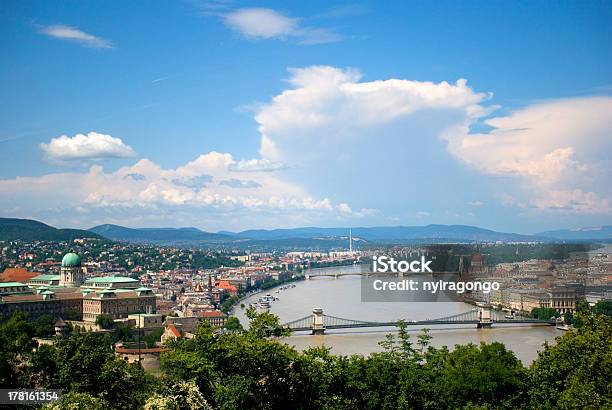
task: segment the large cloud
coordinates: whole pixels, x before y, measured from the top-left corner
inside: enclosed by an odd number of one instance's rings
[[[453,125],[458,119],[461,124],[484,115],[487,111],[480,103],[487,98],[486,94],[474,92],[462,78],[454,84],[425,82],[392,79],[384,81],[360,82],[361,74],[355,70],[344,70],[327,66],[315,66],[301,69],[290,69],[292,88],[283,92],[261,108],[256,116],[262,138],[261,153],[264,158],[281,162],[287,154],[296,151],[296,143],[299,148],[310,146],[316,149],[342,142],[353,142],[363,131],[388,124],[396,120],[426,112],[437,111],[451,114],[446,124]],[[306,154],[313,153],[311,148]]]
[[[146,223],[159,225],[168,213],[177,214],[177,221],[211,229],[223,229],[242,228],[249,226],[273,226],[281,220],[294,222],[346,216],[352,213],[345,203],[335,205],[327,198],[315,199],[299,186],[285,182],[272,173],[264,171],[249,173],[249,180],[245,181],[234,179],[235,173],[232,169],[237,163],[229,153],[210,152],[174,169],[163,169],[148,159],[140,160],[133,165],[120,168],[114,172],[107,172],[99,165],[92,166],[85,173],[58,173],[37,177],[19,177],[8,180],[0,180],[0,207],[9,214],[23,216],[38,216],[50,222],[55,221],[54,211],[71,217],[65,220],[76,226],[85,226],[110,221],[134,225],[133,215],[149,215]],[[55,222],[64,227],[68,222]]]
[[[362,81],[359,71],[325,66],[290,69],[289,87],[260,108],[256,115],[261,137],[260,155],[266,160],[292,164],[291,177],[305,183],[312,177],[320,189],[349,196],[365,186],[398,191],[393,193],[395,200],[390,201],[377,191],[364,194],[361,199],[371,201],[383,198],[373,205],[378,208],[398,201],[416,209],[444,202],[452,208],[470,200],[461,202],[457,184],[472,184],[477,179],[465,170],[465,165],[493,178],[508,177],[503,185],[496,184],[498,203],[539,211],[560,211],[568,213],[609,213],[609,190],[601,186],[601,181],[610,180],[609,154],[611,150],[612,108],[611,99],[602,97],[571,99],[534,104],[511,114],[486,120],[485,125],[494,129],[488,133],[471,134],[469,130],[499,107],[485,104],[491,94],[474,92],[462,78],[454,83],[443,82],[437,83],[397,79]],[[410,194],[409,190],[420,192],[429,202]],[[454,193],[449,199],[447,191]]]
[[[110,158],[121,158],[132,157],[136,155],[133,149],[129,146],[123,143],[122,139],[94,132],[91,132],[86,135],[78,134],[73,137],[69,137],[65,135],[51,139],[50,143],[43,143],[39,145],[48,160],[59,163],[105,159]]]
[[[437,83],[394,79],[364,82],[358,70],[321,66],[290,70],[289,87],[260,108],[255,116],[261,136],[260,155],[267,160],[288,164],[287,177],[307,186],[317,194],[334,193],[339,200],[349,197],[354,207],[380,209],[389,216],[398,216],[407,223],[416,222],[404,216],[424,210],[431,210],[432,202],[437,207],[445,206],[444,193],[433,188],[437,183],[446,183],[458,174],[444,165],[450,161],[445,142],[440,136],[455,127],[468,125],[492,110],[483,104],[491,95],[473,91],[462,78],[454,83],[442,82]],[[417,197],[410,190],[422,191]],[[379,223],[390,222],[378,218]]]
[[[524,206],[542,210],[550,210],[581,213],[609,213],[611,188],[604,182],[610,180],[611,174],[610,154],[612,150],[612,97],[590,97],[586,98],[573,98],[539,103],[523,108],[505,116],[491,118],[484,122],[493,129],[487,133],[468,134],[466,129],[457,129],[457,134],[448,133],[450,151],[457,158],[485,174],[515,176],[524,182],[529,198],[521,199],[513,198],[509,203],[520,203]]]

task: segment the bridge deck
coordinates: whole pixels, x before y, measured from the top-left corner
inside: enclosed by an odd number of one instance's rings
[[[488,316],[484,316],[475,309],[470,311],[465,312],[451,316],[433,319],[419,320],[407,320],[403,322],[408,326],[424,326],[447,325],[468,325],[489,326],[495,324],[537,324],[556,325],[555,320],[542,320],[523,317],[516,317],[510,320],[498,312],[489,312]],[[384,327],[397,327],[401,321],[371,322],[337,317],[329,315],[321,314],[318,325],[325,329],[338,329],[361,328]],[[308,316],[283,324],[294,331],[309,330],[313,330],[313,316]]]
[[[345,324],[325,325],[325,330],[338,329],[362,328],[383,327],[397,327],[400,322],[374,322],[372,323]],[[475,320],[454,321],[448,320],[450,321],[427,321],[405,322],[406,326],[445,325],[477,325],[482,322]],[[494,324],[528,324],[532,325],[536,324],[545,325],[553,325],[556,323],[551,321],[531,320],[507,320],[503,321],[494,321],[489,323]],[[313,326],[303,327],[289,327],[294,331],[311,331]]]

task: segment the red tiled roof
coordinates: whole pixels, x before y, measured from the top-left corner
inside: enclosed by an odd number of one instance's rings
[[[18,282],[25,283],[34,277],[41,275],[39,272],[31,272],[24,268],[6,268],[0,276],[0,281],[9,282]]]
[[[168,327],[168,331],[169,330],[178,338],[182,337],[180,333],[174,324],[170,324]]]
[[[231,291],[237,291],[237,288],[233,285],[226,281],[221,280],[217,285],[219,288]]]
[[[223,312],[216,310],[209,311],[211,310],[207,311],[203,311],[199,312],[199,316],[201,317],[208,318],[225,317],[225,315]]]

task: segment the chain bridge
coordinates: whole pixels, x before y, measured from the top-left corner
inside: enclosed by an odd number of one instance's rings
[[[450,316],[432,319],[420,320],[404,320],[404,323],[409,326],[448,325],[471,324],[476,325],[477,328],[490,327],[494,324],[538,324],[555,325],[557,320],[541,320],[519,316],[515,316],[511,319],[506,317],[501,313],[482,308],[478,308],[462,313]],[[324,314],[322,308],[313,309],[313,314],[282,324],[294,331],[311,331],[312,334],[324,334],[326,329],[372,328],[375,327],[394,327],[398,325],[400,321],[374,322],[343,318]]]
[[[384,275],[388,277],[389,273],[362,272],[336,272],[321,270],[322,271],[309,272],[304,274],[304,279],[311,279],[319,277],[325,277],[340,278],[346,276],[361,276]],[[457,272],[442,272],[444,271],[436,272],[438,271],[432,273],[432,275],[457,275]],[[393,274],[396,276],[401,277],[405,275],[400,272]]]

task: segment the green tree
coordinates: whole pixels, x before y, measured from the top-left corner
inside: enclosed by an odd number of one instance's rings
[[[9,318],[0,322],[0,388],[13,388],[24,385],[29,377],[27,373],[27,360],[30,355],[37,344],[32,338],[34,334],[34,329],[26,314],[20,311],[15,311]]]
[[[59,401],[46,405],[44,408],[48,410],[81,410],[85,409],[90,410],[109,410],[112,408],[103,400],[87,393],[83,393],[69,392],[69,393],[62,395]]]
[[[467,405],[480,405],[493,404],[497,406],[511,408],[520,407],[523,399],[521,394],[525,385],[526,371],[522,364],[511,351],[507,350],[503,344],[496,342],[490,344],[472,345],[456,345],[452,353],[445,349],[429,349],[425,356],[425,363],[423,367],[423,372],[425,383],[424,391],[427,399],[426,406],[432,408],[460,408]]]
[[[243,327],[238,318],[232,316],[228,318],[223,328],[231,332],[239,332],[243,330]]]
[[[33,353],[30,360],[31,380],[31,386],[44,387],[53,386],[59,372],[58,363],[57,350],[54,345],[42,344]]]
[[[112,335],[112,342],[120,342],[118,341],[127,342],[132,341],[133,339],[130,326],[118,326],[113,330]]]
[[[278,317],[268,312],[257,312],[255,308],[249,307],[246,312],[246,316],[250,319],[248,334],[249,334],[257,338],[276,337],[283,337],[291,334],[291,329],[284,327],[280,324]]]
[[[554,317],[559,317],[560,313],[554,309],[550,308],[535,308],[531,311],[530,315],[533,319],[534,318],[542,320],[548,320]]]
[[[593,308],[592,311],[594,315],[604,315],[610,317],[612,317],[612,301],[610,300],[605,300],[601,299],[603,300],[598,301]]]
[[[164,329],[163,328],[159,328],[154,330],[147,334],[142,338],[146,343],[149,348],[155,347],[157,343],[161,342],[161,337],[164,331]]]
[[[56,321],[53,316],[46,314],[42,315],[33,321],[33,326],[34,336],[39,337],[50,337],[54,335],[55,331],[55,323]]]
[[[98,396],[110,404],[113,408],[134,409],[138,408],[142,406],[155,385],[155,381],[152,376],[146,374],[143,368],[138,364],[131,364],[119,359],[113,359],[104,363],[99,371],[99,386],[97,390]]]
[[[95,324],[99,326],[104,329],[111,329],[114,325],[114,319],[110,316],[105,314],[101,314],[96,317]]]
[[[191,382],[180,382],[170,386],[160,393],[155,393],[148,398],[144,406],[144,410],[211,410],[212,408],[207,402],[195,383]]]
[[[596,409],[612,407],[612,385],[611,381],[612,363],[612,318],[605,316],[587,316],[583,314],[577,314],[582,324],[580,328],[566,332],[563,336],[557,339],[556,345],[552,346],[545,344],[544,349],[530,369],[530,385],[529,396],[534,407],[545,409]]]

